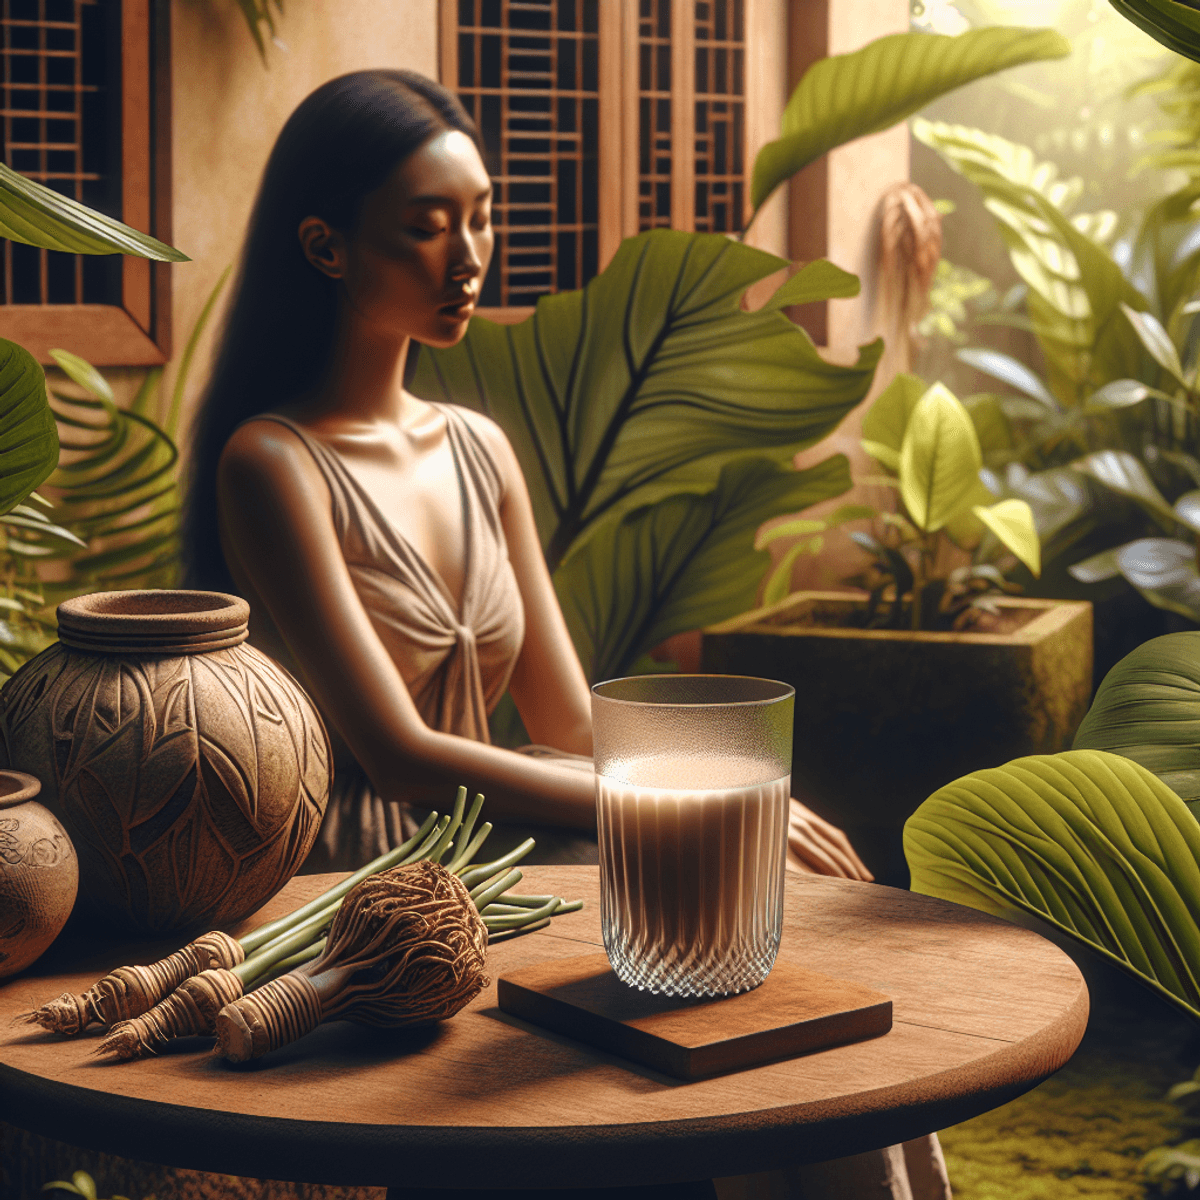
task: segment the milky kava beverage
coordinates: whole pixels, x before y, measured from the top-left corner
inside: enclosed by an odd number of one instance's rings
[[[779,946],[791,777],[770,778],[777,766],[747,757],[683,758],[658,755],[614,764],[620,777],[597,775],[598,823],[602,888],[601,917],[606,951],[620,979],[646,990],[681,995],[718,995],[744,991],[759,984],[769,971]],[[704,783],[704,787],[679,787],[679,782]]]

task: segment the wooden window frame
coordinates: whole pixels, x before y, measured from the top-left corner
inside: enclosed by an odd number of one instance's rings
[[[170,144],[169,0],[121,0],[121,177],[123,222],[169,243],[171,239]],[[124,255],[122,259],[122,305],[0,305],[0,336],[24,345],[41,363],[51,363],[50,349],[67,349],[97,366],[147,366],[164,364],[170,357],[171,300],[170,265]]]
[[[599,265],[603,271],[623,239],[638,234],[638,72],[639,0],[599,0]],[[672,0],[672,31],[673,132],[678,146],[688,147],[687,152],[672,154],[671,193],[671,224],[676,229],[692,229],[695,179],[694,168],[695,48],[692,0]],[[752,69],[752,48],[772,5],[785,0],[744,0],[746,40],[744,171],[748,196],[753,152],[778,132],[763,128],[762,113],[772,107],[762,102],[771,83]],[[458,0],[439,0],[439,63],[441,83],[455,91],[458,77]],[[533,313],[533,307],[479,308],[479,315],[501,323],[517,323]]]

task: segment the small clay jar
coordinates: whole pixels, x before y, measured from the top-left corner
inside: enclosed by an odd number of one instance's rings
[[[0,770],[0,979],[15,973],[32,964],[48,947],[66,923],[76,899],[79,871],[75,850],[63,826],[37,798],[42,786],[37,778],[19,771]]]
[[[79,916],[134,932],[153,933],[228,925],[251,913],[283,886],[301,865],[315,839],[330,791],[331,753],[324,725],[308,696],[285,670],[246,642],[249,607],[241,598],[217,592],[149,590],[97,593],[74,598],[58,606],[59,642],[22,667],[0,691],[0,757],[42,779],[44,803],[62,820],[78,851],[80,868]]]

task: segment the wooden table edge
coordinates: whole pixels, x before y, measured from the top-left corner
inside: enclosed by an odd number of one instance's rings
[[[1024,1094],[1065,1064],[1083,1038],[1089,1009],[1087,988],[1080,976],[1078,995],[1049,1028],[1019,1042],[999,1043],[995,1052],[967,1066],[847,1097],[832,1117],[828,1100],[722,1116],[622,1125],[514,1127],[368,1125],[255,1116],[111,1095],[97,1108],[94,1090],[51,1081],[0,1063],[0,1120],[89,1149],[172,1166],[288,1182],[376,1186],[538,1189],[584,1183],[594,1187],[679,1182],[678,1169],[663,1165],[684,1156],[695,1169],[690,1178],[703,1179],[823,1161],[907,1140],[965,1120]],[[804,1129],[819,1108],[819,1135],[805,1143]],[[399,1149],[405,1163],[403,1179],[396,1179]]]

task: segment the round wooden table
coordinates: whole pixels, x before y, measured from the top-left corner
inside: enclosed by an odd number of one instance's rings
[[[0,1120],[85,1147],[179,1167],[285,1181],[457,1188],[611,1187],[731,1176],[840,1157],[912,1138],[964,1120],[1021,1094],[1064,1065],[1083,1036],[1088,1012],[1087,988],[1071,959],[1038,935],[967,909],[887,887],[794,875],[788,879],[782,959],[882,990],[894,1000],[894,1027],[885,1036],[699,1082],[683,1083],[510,1017],[498,1010],[494,983],[461,1015],[433,1029],[383,1032],[341,1022],[324,1026],[300,1042],[241,1068],[211,1058],[208,1043],[194,1040],[159,1058],[119,1065],[95,1058],[96,1035],[68,1042],[10,1020],[64,990],[80,991],[120,962],[151,961],[163,947],[100,945],[62,939],[34,969],[0,987]],[[595,867],[529,867],[521,890],[584,898],[586,906],[541,932],[494,944],[489,951],[490,976],[545,960],[593,952],[600,946],[598,876]],[[330,876],[294,879],[247,927],[294,907],[329,886]]]

